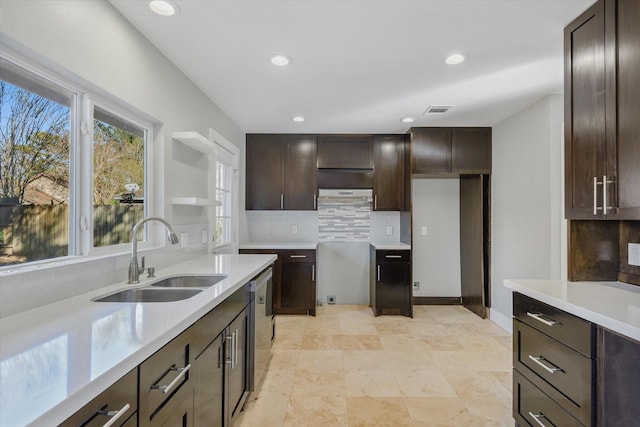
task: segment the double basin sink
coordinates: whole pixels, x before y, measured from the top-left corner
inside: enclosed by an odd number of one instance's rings
[[[166,278],[143,287],[123,290],[109,295],[93,299],[96,302],[144,303],[159,302],[169,302],[182,300],[190,298],[226,278],[228,275],[210,275],[208,276],[179,276]]]

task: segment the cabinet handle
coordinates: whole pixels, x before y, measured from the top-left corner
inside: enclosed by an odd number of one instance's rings
[[[552,374],[556,372],[563,372],[564,374],[564,370],[554,365],[542,356],[538,356],[538,357],[530,355],[529,354],[529,358],[548,372]],[[551,365],[552,367],[547,366],[546,364],[542,363],[542,361],[545,361]]]
[[[280,196],[280,209],[283,210],[284,208],[284,197],[282,193]]]
[[[608,210],[612,210],[613,208],[612,206],[608,206],[608,184],[613,184],[615,183],[615,179],[608,179],[607,175],[603,175],[603,210],[605,214],[606,214]]]
[[[375,195],[374,198],[374,210],[377,210],[377,195]]]
[[[169,393],[174,386],[185,376],[191,367],[189,363],[183,368],[178,368],[174,366],[169,369],[171,370],[180,372],[168,385],[164,386],[156,385],[152,385],[150,389],[156,389],[160,390],[165,394]]]
[[[317,195],[314,194],[313,197],[313,209],[316,210],[317,208]]]
[[[377,280],[380,281],[380,266],[378,263],[377,268]]]
[[[290,255],[290,258],[306,258],[306,255]]]
[[[313,264],[312,267],[312,276],[311,280],[314,281],[315,281],[315,264]]]
[[[540,313],[535,313],[527,312],[526,315],[546,325],[551,327],[557,324],[560,324],[560,322],[556,321],[550,317],[546,316],[547,317],[552,320],[547,320],[543,318],[544,314]]]
[[[542,422],[541,422],[539,418],[547,418],[541,413],[537,414],[533,414],[530,410],[528,413],[531,418],[540,426],[543,427],[548,427]]]
[[[594,176],[593,179],[593,214],[594,216],[597,215],[597,209],[598,211],[597,202],[597,187],[598,183],[597,181],[597,177]]]
[[[233,360],[232,368],[234,368],[237,366],[238,356],[238,330],[237,328],[233,334],[233,343],[234,349],[232,354]]]
[[[234,342],[234,338],[233,334],[231,335],[225,335],[224,340],[225,350],[225,354],[229,356],[225,356],[225,363],[233,366],[233,357],[234,345],[233,347]],[[228,346],[228,343],[230,343],[231,347]]]
[[[118,411],[114,411],[102,410],[98,411],[99,414],[104,415],[111,418],[110,419],[110,420],[103,425],[103,427],[110,427],[130,409],[130,404],[127,403],[127,404]]]
[[[402,255],[386,255],[385,258],[392,259],[397,259],[402,258]]]

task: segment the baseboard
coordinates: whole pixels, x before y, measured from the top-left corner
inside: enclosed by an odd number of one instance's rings
[[[461,297],[423,297],[417,296],[419,297],[413,296],[412,301],[413,305],[461,305]]]
[[[513,322],[511,317],[506,316],[500,312],[492,308],[491,307],[489,314],[489,319],[510,333],[513,333]]]

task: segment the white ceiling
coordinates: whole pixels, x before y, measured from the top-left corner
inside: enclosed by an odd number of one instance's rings
[[[109,0],[117,9],[175,64],[246,132],[282,132],[403,133],[411,126],[492,126],[550,93],[562,93],[563,73],[563,28],[595,0],[331,0],[174,0],[180,6],[180,14],[169,18],[156,15],[149,10],[146,0]],[[293,63],[286,67],[275,67],[267,60],[272,53],[283,53],[293,57]],[[421,113],[431,104],[455,105],[447,114],[425,116]],[[445,65],[444,58],[455,51],[465,54],[468,60],[457,66]],[[415,117],[415,122],[409,125],[399,122],[405,116]],[[295,115],[305,116],[305,123],[295,123],[290,120]]]

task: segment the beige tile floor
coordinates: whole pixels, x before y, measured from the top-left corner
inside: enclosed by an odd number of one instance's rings
[[[261,388],[251,395],[235,427],[312,427],[319,426],[372,427],[383,426],[402,427],[453,426],[494,427],[515,425],[511,415],[512,362],[510,334],[490,321],[481,319],[460,306],[415,306],[413,319],[397,316],[374,317],[367,306],[337,305],[318,307],[317,316],[277,316],[277,336],[270,365]]]

